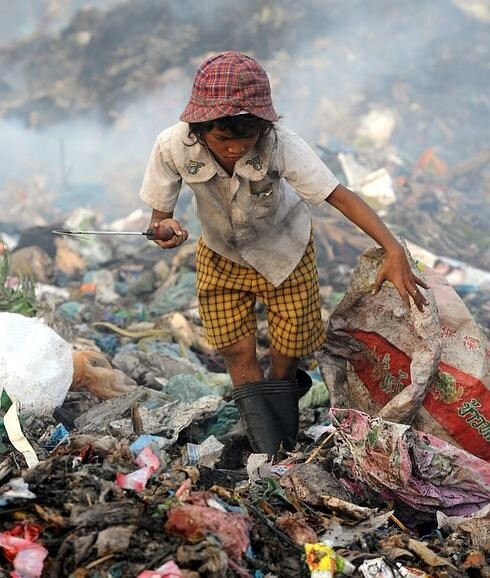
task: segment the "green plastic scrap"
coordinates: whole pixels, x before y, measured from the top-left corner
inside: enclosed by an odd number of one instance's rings
[[[329,393],[327,388],[324,382],[319,380],[313,380],[312,386],[308,392],[300,399],[300,405],[299,403],[300,410],[311,408],[324,407],[328,406],[329,398]]]
[[[39,308],[35,296],[35,284],[32,278],[26,277],[20,277],[16,287],[10,286],[8,282],[10,275],[10,259],[6,250],[1,258],[0,256],[0,311],[20,314],[31,317],[35,316]]]
[[[263,480],[266,484],[266,489],[265,489],[263,497],[268,500],[272,497],[276,497],[282,500],[289,505],[294,506],[288,498],[286,493],[279,483],[279,481],[273,477],[268,476],[263,478]]]
[[[5,389],[2,389],[0,396],[0,455],[4,453],[8,449],[3,440],[7,437],[7,433],[5,429],[4,422],[4,417],[8,410],[12,406],[12,401]]]

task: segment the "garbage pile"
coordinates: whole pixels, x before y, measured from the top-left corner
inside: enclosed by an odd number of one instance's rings
[[[487,191],[489,152],[479,123],[487,106],[485,79],[486,11],[479,2],[432,3],[415,11],[410,3],[372,3],[362,35],[349,34],[345,3],[339,1],[211,3],[220,19],[209,17],[210,3],[143,1],[82,10],[64,27],[56,18],[68,4],[50,1],[54,25],[1,49],[0,117],[20,119],[29,127],[48,127],[67,119],[97,114],[118,128],[128,122],[127,106],[154,89],[172,88],[165,107],[178,109],[178,93],[206,52],[236,48],[256,55],[267,67],[285,121],[307,137],[342,182],[362,195],[404,241],[418,273],[430,286],[425,314],[403,310],[389,285],[375,298],[368,292],[380,251],[326,204],[313,210],[323,309],[329,338],[324,348],[301,363],[315,384],[301,400],[300,432],[295,449],[274,457],[253,453],[241,429],[222,358],[206,344],[197,309],[194,260],[198,230],[184,192],[180,220],[192,235],[178,251],[162,251],[142,237],[55,236],[52,230],[146,231],[149,215],[135,208],[135,188],[123,172],[89,190],[121,215],[103,216],[88,199],[89,182],[69,188],[69,170],[61,153],[62,187],[28,169],[25,181],[0,184],[0,578],[146,578],[303,577],[426,578],[490,577],[490,510],[488,333],[490,329],[490,266]],[[402,36],[424,40],[424,67],[406,55],[407,75],[398,75]],[[388,85],[366,76],[364,54],[393,65],[379,38],[397,46],[395,68],[378,68]],[[267,369],[266,312],[259,310],[259,363]],[[152,132],[160,130],[162,99],[156,97],[151,112]],[[79,209],[64,212],[55,201],[71,191]],[[366,15],[366,2],[351,1],[350,12]]]
[[[449,439],[430,429],[431,406],[421,407],[429,384],[442,375],[440,323],[435,307],[414,318],[416,327],[395,308],[390,323],[407,324],[417,343],[429,344],[431,356],[406,350],[413,362],[406,367],[380,349],[377,369],[385,398],[372,394],[378,409],[348,400],[354,379],[342,380],[326,363],[347,361],[350,373],[363,376],[358,350],[341,350],[336,338],[344,309],[331,301],[335,288],[323,285],[324,313],[332,340],[331,350],[303,361],[315,384],[301,402],[300,434],[294,453],[281,452],[276,458],[253,453],[237,424],[239,415],[231,399],[231,384],[222,361],[204,340],[196,306],[193,237],[176,252],[165,252],[143,239],[72,238],[51,234],[54,226],[7,233],[11,249],[4,248],[0,332],[0,549],[2,560],[0,576],[57,577],[296,577],[300,576],[429,577],[489,576],[490,482],[487,391],[474,389],[461,399],[459,379],[442,381],[446,398],[460,404],[466,433],[479,430],[480,443],[468,446],[465,435]],[[139,211],[116,223],[98,222],[95,214],[80,208],[61,226],[76,229],[145,230],[148,216]],[[383,411],[409,391],[408,406],[426,418],[413,421]],[[330,230],[330,247],[355,252],[357,240],[339,227],[339,238]],[[267,366],[265,316],[259,311],[259,360]],[[468,317],[462,326],[468,334],[472,316],[446,280],[446,292]],[[351,281],[343,299],[358,299],[350,286],[359,278],[359,268],[343,272]],[[376,329],[362,326],[350,301],[351,321],[360,332]],[[389,286],[376,303],[389,308]],[[482,384],[488,381],[486,360],[480,366]],[[479,358],[473,346],[472,373]],[[423,276],[431,270],[415,263]],[[486,348],[482,331],[479,346]]]

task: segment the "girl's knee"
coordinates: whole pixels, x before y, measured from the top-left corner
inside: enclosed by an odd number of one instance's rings
[[[234,362],[245,361],[243,362],[256,360],[256,343],[255,336],[251,336],[218,350],[220,354],[224,357],[225,361],[233,363]]]
[[[247,383],[258,382],[263,381],[263,373],[257,361],[255,335],[251,337],[226,347],[219,350],[224,359],[234,387]]]

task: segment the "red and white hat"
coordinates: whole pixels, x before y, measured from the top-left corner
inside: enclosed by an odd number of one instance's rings
[[[195,76],[191,95],[188,103],[179,119],[189,123],[210,121],[221,117],[232,116],[245,112],[269,121],[275,121],[279,118],[272,104],[270,84],[266,72],[256,60],[241,53],[229,51],[208,58],[198,69]]]

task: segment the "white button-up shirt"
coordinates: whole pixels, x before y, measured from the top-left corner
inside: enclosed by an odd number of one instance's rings
[[[140,192],[141,199],[154,209],[165,212],[173,212],[184,181],[194,193],[193,201],[200,224],[204,243],[215,252],[239,264],[254,268],[275,286],[280,285],[292,272],[302,257],[310,237],[311,225],[310,204],[320,204],[340,184],[333,174],[307,143],[292,131],[280,125],[258,141],[254,148],[236,162],[233,175],[229,175],[218,163],[207,148],[188,136],[188,124],[180,122],[158,134],[148,162]]]

